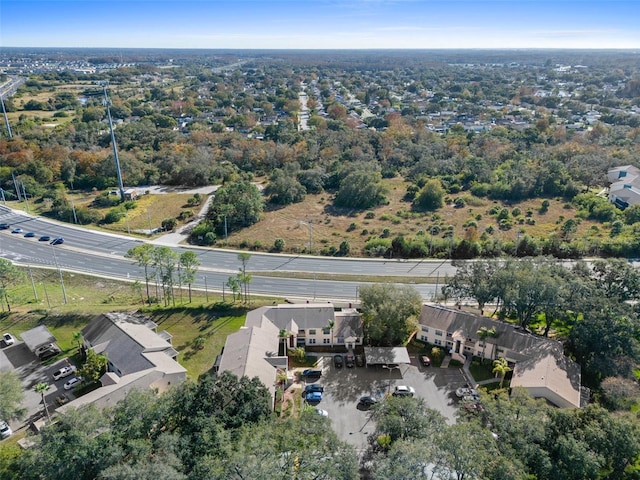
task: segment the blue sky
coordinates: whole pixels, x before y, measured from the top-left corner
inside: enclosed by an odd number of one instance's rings
[[[449,48],[640,48],[640,0],[493,0],[208,0],[0,0],[0,46],[51,47],[105,47],[290,49]]]

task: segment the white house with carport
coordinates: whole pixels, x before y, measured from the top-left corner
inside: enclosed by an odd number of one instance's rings
[[[613,168],[608,171],[607,177],[611,184],[609,188],[608,198],[610,202],[623,209],[635,204],[640,203],[640,169],[632,165],[626,165]]]

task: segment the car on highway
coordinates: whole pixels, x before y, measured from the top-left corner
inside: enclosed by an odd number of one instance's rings
[[[345,364],[347,368],[353,368],[355,365],[355,357],[352,353],[348,353],[345,357]]]
[[[73,377],[64,384],[64,389],[66,390],[70,390],[74,388],[79,385],[82,381],[82,377]]]
[[[333,357],[334,367],[337,368],[342,368],[343,366],[343,359],[342,355],[336,355]]]
[[[10,225],[6,223],[0,223],[0,230],[5,230],[10,228]]]
[[[56,380],[66,377],[74,373],[77,369],[75,366],[71,365],[60,368],[53,373],[53,379]]]
[[[52,343],[50,343],[37,347],[34,352],[36,356],[38,356],[40,360],[44,360],[60,353],[61,351],[59,347]]]
[[[4,333],[2,337],[2,339],[4,343],[5,346],[8,346],[13,345],[16,341],[16,339],[12,334],[8,333]]]
[[[321,401],[322,399],[322,392],[316,391],[310,391],[305,394],[305,398],[307,402],[312,403],[317,403]]]
[[[310,392],[323,392],[324,390],[323,385],[319,384],[310,384],[305,387],[304,391],[305,395]]]
[[[376,404],[377,404],[377,400],[374,397],[370,396],[364,396],[359,398],[358,405],[364,407],[362,408],[367,409]]]
[[[10,232],[13,234],[18,234],[23,233],[23,229],[18,227],[16,228],[15,228]]]
[[[28,232],[24,234],[24,237],[27,238],[32,238],[36,236],[34,232]]]
[[[415,393],[415,389],[413,387],[409,386],[399,385],[400,386],[396,386],[392,394],[393,396],[398,397],[413,397]]]
[[[51,237],[48,235],[44,235],[40,237],[39,238],[38,240],[42,242],[47,241],[47,242],[51,240]]]
[[[7,438],[12,435],[12,431],[9,425],[4,421],[0,421],[0,439],[4,439]]]
[[[61,237],[57,237],[50,241],[50,245],[59,245],[64,243],[64,239]]]
[[[303,377],[317,379],[321,377],[322,376],[322,372],[321,370],[311,369],[307,369],[303,370],[302,375]]]

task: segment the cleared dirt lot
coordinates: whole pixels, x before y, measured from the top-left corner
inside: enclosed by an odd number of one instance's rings
[[[401,365],[397,368],[390,370],[376,366],[335,369],[330,357],[325,358],[322,378],[314,383],[324,384],[323,400],[316,406],[327,411],[332,426],[339,438],[355,446],[357,450],[365,449],[368,435],[372,433],[375,427],[369,419],[368,412],[357,408],[358,399],[362,396],[369,395],[380,398],[394,389],[396,385],[408,385],[415,388],[416,397],[423,398],[429,407],[439,411],[446,417],[449,423],[454,423],[458,405],[455,395],[455,390],[466,383],[461,372],[455,368],[436,368],[419,366],[417,357],[411,356],[411,365]]]

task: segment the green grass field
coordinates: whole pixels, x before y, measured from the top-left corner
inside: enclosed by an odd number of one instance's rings
[[[190,377],[195,379],[212,368],[216,356],[220,353],[228,335],[238,330],[244,323],[247,311],[263,305],[270,305],[283,299],[253,297],[249,306],[238,303],[223,302],[221,298],[210,293],[208,304],[204,292],[193,291],[192,302],[187,304],[188,295],[183,295],[184,303],[180,305],[180,295],[176,294],[177,306],[168,308],[159,305],[145,306],[139,293],[131,284],[82,275],[65,273],[63,276],[68,303],[64,304],[61,286],[57,272],[50,270],[31,269],[38,300],[34,296],[33,289],[27,274],[24,283],[7,291],[12,311],[8,313],[6,303],[0,315],[0,332],[9,332],[20,337],[20,333],[39,325],[46,325],[56,338],[63,353],[49,361],[77,354],[77,346],[73,339],[74,334],[82,329],[96,315],[113,311],[141,311],[158,325],[158,331],[166,330],[173,336],[172,344],[179,353],[178,360],[187,370]]]

